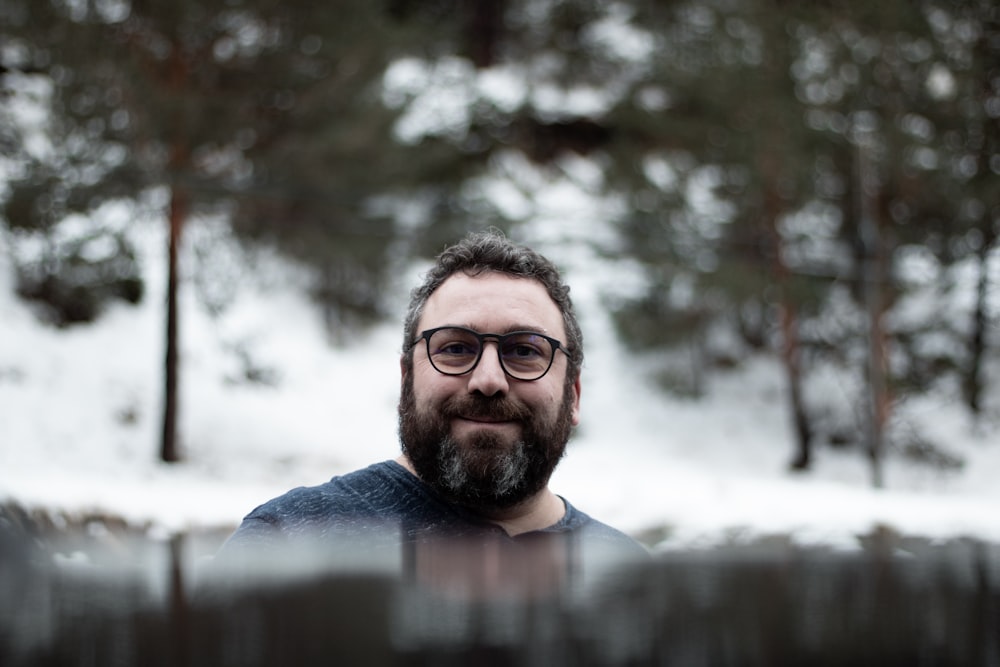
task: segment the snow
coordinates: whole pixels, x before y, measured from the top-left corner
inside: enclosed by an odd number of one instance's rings
[[[164,231],[159,223],[139,221],[133,226],[148,273],[147,298],[138,306],[115,305],[95,324],[58,331],[40,323],[28,306],[14,297],[9,247],[0,250],[0,500],[73,518],[95,513],[120,517],[163,534],[177,531],[233,528],[252,507],[293,487],[313,484],[398,453],[395,408],[399,385],[400,324],[391,321],[349,343],[332,344],[315,309],[300,294],[301,272],[265,255],[246,265],[220,308],[207,309],[195,295],[193,230],[182,258],[185,273],[181,297],[181,436],[185,462],[171,465],[157,462],[160,413],[164,287]],[[580,219],[546,210],[544,200],[524,235],[565,267],[588,339],[583,380],[582,423],[552,481],[552,488],[592,515],[635,535],[660,534],[660,549],[705,546],[781,533],[798,543],[857,549],[858,538],[880,527],[937,540],[963,536],[1000,542],[1000,523],[996,519],[1000,449],[996,420],[975,430],[958,400],[936,394],[901,406],[914,426],[967,461],[962,470],[942,472],[889,457],[884,490],[872,489],[866,460],[858,452],[820,449],[812,473],[790,474],[791,438],[780,369],[768,359],[752,359],[744,368],[710,377],[704,400],[671,397],[657,390],[646,372],[650,360],[633,357],[617,344],[600,298],[602,288],[615,282],[615,264],[594,271],[595,256],[581,240]],[[419,277],[417,268],[400,278],[394,307],[401,323],[406,292]],[[271,384],[245,382],[246,359],[264,371]],[[238,256],[232,247],[204,251]]]

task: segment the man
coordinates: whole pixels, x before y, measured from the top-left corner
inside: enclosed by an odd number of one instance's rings
[[[421,286],[413,290],[404,328],[399,426],[402,453],[396,460],[381,462],[314,487],[296,489],[253,510],[219,554],[276,546],[291,538],[309,540],[311,544],[403,544],[409,568],[427,574],[452,569],[458,553],[474,561],[486,544],[498,554],[545,554],[546,562],[573,561],[586,551],[635,556],[646,552],[640,545],[622,533],[586,515],[549,489],[548,482],[580,417],[582,335],[566,287],[553,263],[528,248],[515,245],[496,232],[474,234],[443,252]],[[441,538],[464,539],[463,548],[440,548]]]

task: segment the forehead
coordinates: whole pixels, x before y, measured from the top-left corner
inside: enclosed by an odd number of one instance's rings
[[[483,332],[501,333],[518,329],[529,329],[562,339],[565,333],[561,313],[543,285],[534,279],[517,277],[495,272],[488,272],[475,276],[459,273],[448,278],[428,297],[420,321],[420,330],[447,325],[465,326]]]

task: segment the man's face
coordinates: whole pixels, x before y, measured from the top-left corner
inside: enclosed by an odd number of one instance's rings
[[[404,372],[400,406],[400,436],[406,453],[421,479],[455,502],[486,513],[515,506],[543,489],[564,451],[572,427],[579,422],[580,379],[567,383],[568,358],[557,350],[552,367],[544,377],[527,383],[507,376],[500,365],[495,340],[486,342],[480,362],[472,372],[459,376],[447,376],[435,370],[428,359],[426,346],[422,341],[413,350],[412,372]],[[484,333],[505,333],[517,330],[537,331],[566,343],[562,315],[540,282],[491,272],[474,277],[459,273],[446,280],[427,300],[417,331],[449,325],[465,327]]]

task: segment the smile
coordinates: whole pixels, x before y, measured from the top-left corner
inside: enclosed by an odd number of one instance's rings
[[[514,422],[510,420],[502,420],[483,417],[470,417],[463,416],[456,418],[462,421],[483,425],[498,425],[513,424]]]

